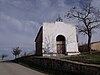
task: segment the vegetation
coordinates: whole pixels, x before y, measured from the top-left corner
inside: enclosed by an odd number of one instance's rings
[[[70,10],[66,16],[69,18],[78,20],[78,25],[77,26],[79,33],[84,33],[82,34],[87,35],[88,39],[88,51],[91,55],[91,46],[90,45],[92,36],[95,30],[100,28],[100,11],[93,6],[92,5],[92,0],[85,0],[85,3],[81,3],[80,6],[81,7],[76,7],[76,6],[70,9]]]
[[[100,65],[100,52],[97,52],[90,55],[91,54],[81,54],[76,56],[76,55],[68,57],[63,58],[61,59],[65,59],[75,61],[86,63],[91,64],[96,64]]]
[[[17,48],[13,48],[13,52],[12,52],[15,57],[16,60],[17,56],[18,58],[22,50],[20,49],[18,48],[20,47],[15,47]]]

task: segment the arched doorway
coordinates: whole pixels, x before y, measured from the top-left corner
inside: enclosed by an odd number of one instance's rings
[[[66,48],[65,37],[62,35],[58,35],[56,38],[57,51],[58,54],[65,54],[66,52]]]

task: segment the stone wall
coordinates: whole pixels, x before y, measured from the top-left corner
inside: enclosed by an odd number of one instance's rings
[[[24,60],[25,60],[30,64],[36,64],[42,67],[48,68],[60,71],[70,72],[77,73],[83,75],[100,75],[100,65],[88,64],[76,62],[68,60],[61,59],[55,58],[41,57],[35,57],[31,58],[30,59],[28,58],[24,58]],[[30,60],[31,59],[33,60]]]

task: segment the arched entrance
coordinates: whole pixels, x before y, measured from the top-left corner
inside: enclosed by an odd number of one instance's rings
[[[65,37],[62,35],[58,35],[56,38],[57,51],[58,54],[65,54],[66,52],[66,48]]]

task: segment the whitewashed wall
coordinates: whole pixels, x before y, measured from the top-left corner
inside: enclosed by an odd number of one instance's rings
[[[76,37],[76,29],[74,25],[66,24],[63,22],[57,22],[53,23],[43,23],[43,49],[45,49],[45,46],[46,48],[48,43],[49,49],[47,52],[51,53],[54,52],[52,53],[57,53],[56,44],[56,37],[59,35],[63,35],[65,37],[66,41],[66,52],[69,52],[68,55],[72,55],[79,54],[78,49],[78,47]],[[74,53],[75,51],[77,53]],[[72,51],[73,53],[71,53]]]

